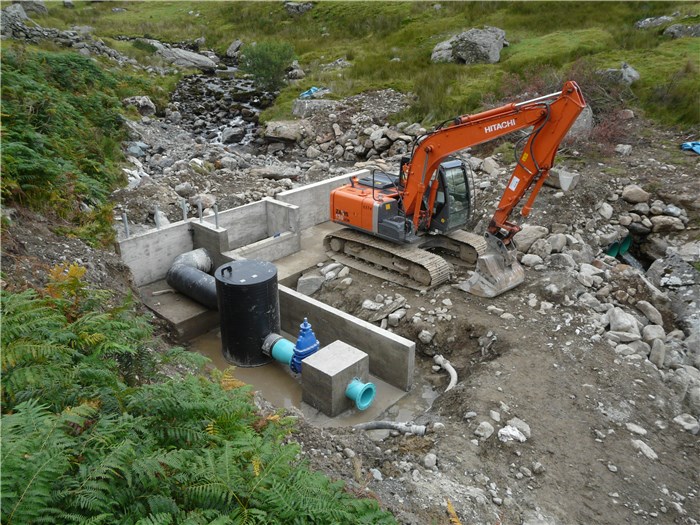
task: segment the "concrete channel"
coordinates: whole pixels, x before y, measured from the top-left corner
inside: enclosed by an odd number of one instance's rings
[[[210,310],[171,288],[164,279],[174,260],[184,253],[204,247],[217,267],[240,260],[257,260],[272,262],[277,270],[281,330],[293,341],[304,318],[308,319],[319,341],[324,346],[340,341],[368,355],[370,379],[377,385],[376,404],[359,414],[354,409],[332,419],[302,401],[297,379],[276,362],[253,369],[237,368],[236,375],[262,392],[265,398],[280,406],[296,406],[312,421],[324,425],[345,425],[371,420],[398,402],[413,386],[415,362],[415,343],[300,293],[294,289],[301,274],[328,259],[322,244],[323,236],[339,226],[328,221],[331,190],[346,183],[351,175],[361,176],[368,172],[364,170],[283,192],[277,196],[203,217],[184,220],[119,240],[117,249],[123,261],[129,266],[142,300],[156,315],[166,320],[181,340],[191,343],[192,347],[211,358],[216,366],[222,368],[229,366],[222,354],[218,311]],[[431,398],[423,392],[420,399]]]

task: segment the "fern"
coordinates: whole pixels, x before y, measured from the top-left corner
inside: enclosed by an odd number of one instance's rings
[[[228,375],[216,374],[214,380],[195,375],[151,384],[131,383],[128,376],[141,368],[140,357],[148,358],[145,342],[150,332],[140,320],[130,324],[133,314],[122,307],[92,312],[74,308],[75,303],[64,297],[41,297],[38,293],[8,294],[2,291],[3,325],[2,444],[1,500],[2,524],[74,523],[79,524],[234,524],[393,523],[390,515],[380,510],[375,501],[354,499],[321,474],[312,473],[298,459],[298,446],[281,442],[288,433],[290,422],[275,415],[261,418],[250,399],[250,387],[236,385]],[[81,283],[71,283],[72,294],[80,297]]]

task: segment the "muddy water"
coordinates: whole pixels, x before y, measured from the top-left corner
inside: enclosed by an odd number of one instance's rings
[[[385,419],[399,421],[410,421],[428,408],[437,394],[428,384],[417,384],[409,394],[373,376],[369,377],[377,388],[377,394],[371,407],[364,411],[352,409],[334,418],[330,418],[302,401],[301,379],[280,363],[274,362],[263,366],[251,368],[237,367],[234,375],[240,380],[253,386],[267,400],[279,408],[295,407],[302,411],[309,422],[321,426],[349,426],[378,419]],[[223,357],[219,330],[215,330],[191,341],[191,349],[207,356],[218,369],[223,370],[231,366]],[[282,334],[289,339],[294,340],[289,334]]]

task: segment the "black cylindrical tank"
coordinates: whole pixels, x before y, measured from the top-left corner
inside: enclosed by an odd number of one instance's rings
[[[280,333],[280,323],[277,270],[273,264],[265,261],[249,260],[239,260],[222,265],[215,271],[215,278],[221,329],[222,351],[226,360],[240,367],[253,367],[266,364],[273,359],[263,354],[262,348],[265,338],[271,333]]]

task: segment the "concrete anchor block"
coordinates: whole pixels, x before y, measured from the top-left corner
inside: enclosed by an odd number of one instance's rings
[[[353,403],[346,395],[346,389],[353,379],[357,378],[364,382],[369,381],[369,358],[366,353],[341,341],[335,341],[303,360],[302,385],[302,401],[319,410],[330,417],[334,417],[353,407]]]

